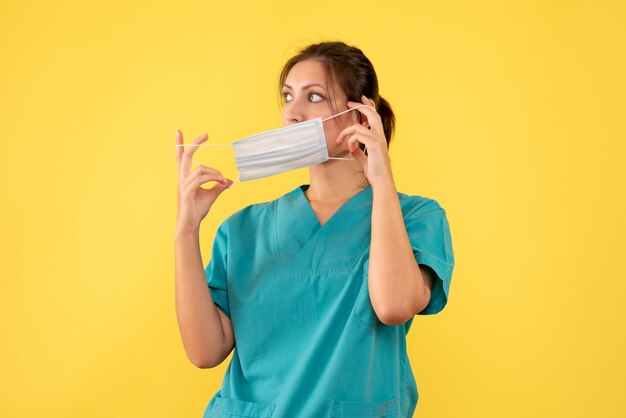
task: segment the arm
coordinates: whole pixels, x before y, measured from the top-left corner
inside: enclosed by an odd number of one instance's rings
[[[231,321],[214,303],[205,279],[199,244],[199,232],[200,224],[219,195],[233,183],[224,178],[218,171],[208,167],[200,166],[196,170],[191,170],[192,157],[197,147],[209,137],[205,134],[199,137],[192,143],[189,150],[184,150],[182,132],[176,131],[176,161],[179,172],[178,189],[178,209],[175,239],[175,301],[178,323],[185,351],[193,364],[201,368],[213,367],[221,363],[234,347],[234,339]],[[200,186],[209,182],[215,182],[214,186],[206,190]]]
[[[423,310],[429,303],[433,280],[432,273],[426,268],[420,268],[416,261],[406,230],[398,196],[393,181],[387,183],[377,184],[373,191],[372,226],[368,278],[369,295],[374,309],[379,319],[387,325],[397,325],[405,322],[413,316]]]
[[[214,303],[206,282],[200,253],[198,232],[176,232],[175,239],[175,298],[178,323],[184,347],[188,357],[193,364],[200,368],[210,368],[219,365],[228,355],[234,347],[234,335],[231,321]]]
[[[420,268],[415,259],[406,229],[390,165],[387,144],[380,116],[374,109],[375,102],[363,96],[361,104],[369,105],[355,108],[367,118],[346,128],[338,135],[337,144],[347,141],[351,154],[361,165],[372,187],[373,193],[373,200],[368,282],[370,300],[378,318],[387,325],[397,325],[405,322],[428,305],[433,282],[433,278],[429,270]],[[359,142],[367,147],[367,155],[358,147]],[[350,108],[357,106],[356,102],[347,102]]]

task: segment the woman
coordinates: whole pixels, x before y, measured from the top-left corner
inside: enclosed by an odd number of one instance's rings
[[[285,126],[354,109],[323,123],[329,155],[341,158],[310,167],[310,185],[301,186],[274,201],[248,206],[230,217],[218,228],[210,262],[203,272],[198,235],[199,226],[217,197],[233,183],[216,170],[205,166],[190,170],[194,148],[177,150],[179,174],[176,240],[176,307],[180,330],[188,357],[197,367],[215,367],[235,349],[221,388],[207,406],[204,417],[359,417],[412,416],[419,395],[406,352],[406,336],[415,314],[435,314],[445,306],[454,263],[446,212],[434,200],[397,193],[389,163],[388,144],[393,134],[394,116],[388,103],[379,95],[377,78],[371,63],[359,49],[336,41],[308,46],[286,63],[279,81],[284,100],[282,115]],[[211,190],[199,187],[206,182],[215,182]],[[205,134],[194,141],[197,146],[208,138]],[[177,130],[177,144],[183,144],[182,133]]]

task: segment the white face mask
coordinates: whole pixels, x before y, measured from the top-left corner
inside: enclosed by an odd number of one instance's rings
[[[260,133],[234,142],[233,147],[240,181],[246,181],[270,176],[292,170],[319,164],[331,159],[338,160],[355,160],[351,158],[339,158],[329,157],[324,129],[323,122],[341,115],[362,106],[371,107],[366,105],[359,105],[324,119],[319,118]],[[202,144],[197,146],[228,146],[231,144]],[[194,146],[190,144],[183,144],[189,146]]]

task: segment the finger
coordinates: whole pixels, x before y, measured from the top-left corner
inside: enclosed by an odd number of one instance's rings
[[[216,197],[220,195],[223,191],[229,188],[233,184],[233,180],[227,180],[227,182],[223,183],[218,183],[213,186],[210,190],[213,192],[216,192]]]
[[[341,131],[337,138],[336,142],[339,144],[343,142],[348,136],[353,135],[357,133],[365,134],[369,134],[370,130],[359,124],[353,124]]]
[[[219,176],[215,176],[215,175],[211,173],[209,174],[205,174],[198,176],[197,182],[198,181],[200,186],[207,183],[214,182],[216,186],[217,185],[227,185],[229,180]]]
[[[358,144],[360,143],[358,141],[354,141],[350,142],[349,139],[347,145],[349,153],[355,152],[353,151],[358,148],[359,148]]]
[[[376,149],[376,147],[380,148],[378,140],[377,142],[377,137],[373,136],[370,131],[365,134],[358,132],[353,135],[348,139],[347,143],[350,150],[352,150],[351,146],[358,146],[358,143],[365,145],[366,148],[371,150]]]
[[[382,125],[382,121],[379,114],[371,107],[375,107],[368,100],[363,103],[353,102],[348,102],[347,105],[350,108],[354,108],[366,117],[368,123],[374,131],[378,134],[384,134],[384,130]],[[365,104],[368,106],[361,106]],[[367,100],[366,98],[361,100]],[[361,96],[364,98],[366,96]]]
[[[348,146],[349,148],[353,146],[359,148],[360,143],[361,144],[368,150],[368,155],[370,155],[370,151],[374,149],[375,149],[376,145],[373,141],[369,141],[365,138],[356,136],[358,137],[355,137],[349,139]]]
[[[355,147],[355,149],[351,151],[351,155],[358,161],[363,168],[365,168],[367,164],[368,158],[365,154],[359,147]]]
[[[182,188],[186,188],[189,184],[196,183],[198,178],[205,176],[210,176],[214,181],[222,183],[226,180],[219,171],[213,169],[205,166],[202,166],[192,171],[182,182],[181,185]]]
[[[198,167],[192,171],[192,174],[197,172],[200,174],[206,174],[211,173],[223,178],[223,177],[222,173],[218,170],[204,165],[198,164]]]
[[[208,134],[205,133],[197,138],[192,143],[188,145],[189,149],[185,150],[182,155],[181,168],[183,172],[187,172],[190,170],[191,162],[193,155],[198,148],[200,144],[208,139]]]
[[[222,185],[227,186],[229,182],[229,180],[223,178],[212,173],[204,174],[195,177],[186,184],[183,188],[184,192],[188,193],[192,192],[197,189],[204,184],[212,182]]]
[[[364,144],[365,146],[370,147],[374,145],[377,141],[377,138],[373,136],[371,132],[365,128],[362,128],[366,131],[364,132],[357,130],[351,133],[348,133],[342,138],[341,143],[345,142],[348,146],[350,148],[353,144],[358,143]]]
[[[375,102],[371,99],[368,98],[364,95],[361,96],[361,101],[362,103],[370,106],[375,108]]]

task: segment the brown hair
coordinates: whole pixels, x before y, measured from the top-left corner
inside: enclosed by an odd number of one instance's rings
[[[302,49],[294,56],[285,63],[279,78],[279,92],[282,91],[283,85],[290,71],[297,63],[310,59],[314,59],[320,62],[325,66],[328,80],[340,86],[349,101],[361,103],[362,94],[374,101],[376,109],[381,118],[388,147],[394,132],[395,124],[395,117],[390,105],[385,99],[380,96],[377,77],[373,65],[360,49],[341,42],[323,42],[310,45]]]

